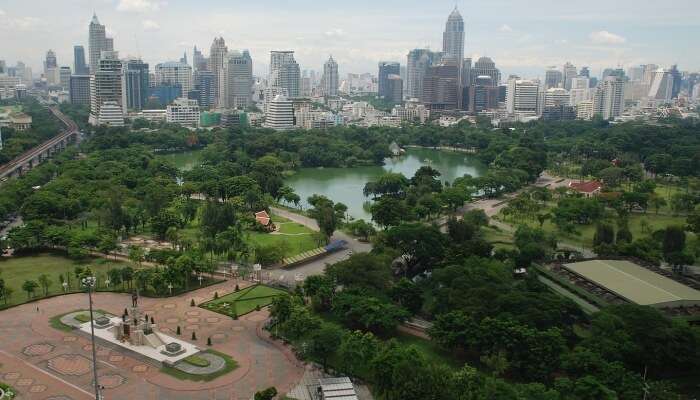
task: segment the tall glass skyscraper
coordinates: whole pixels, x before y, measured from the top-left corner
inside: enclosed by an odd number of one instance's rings
[[[139,59],[134,59],[126,61],[125,75],[127,108],[140,111],[145,107],[148,99],[149,89],[149,64],[145,63]]]
[[[449,16],[445,28],[443,35],[443,57],[448,57],[452,58],[459,63],[460,67],[464,57],[465,35],[464,21],[456,6],[455,8]]]
[[[89,73],[89,69],[86,63],[84,46],[80,45],[76,45],[74,48],[74,75],[86,75]]]

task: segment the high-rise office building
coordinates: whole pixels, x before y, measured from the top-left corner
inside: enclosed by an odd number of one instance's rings
[[[567,106],[570,105],[570,93],[566,90],[562,88],[550,88],[545,91],[544,98],[545,107],[551,106],[549,107],[565,105]]]
[[[443,57],[450,58],[460,66],[464,59],[465,33],[464,21],[456,6],[448,17],[443,34]]]
[[[213,84],[214,81],[212,72],[207,70],[199,70],[194,73],[194,92],[196,92],[196,98],[201,109],[209,109],[213,106],[215,102]]]
[[[387,95],[384,100],[394,103],[401,103],[403,99],[403,80],[400,75],[393,74],[388,76],[387,83]]]
[[[126,60],[124,75],[125,73],[125,80],[126,100],[127,108],[139,111],[145,108],[148,100],[150,84],[149,68],[149,64],[145,63],[139,59]]]
[[[205,58],[200,50],[199,51],[195,45],[193,51],[193,56],[192,60],[193,60],[192,66],[194,71],[207,70],[208,68],[207,63],[207,59]]]
[[[639,82],[643,81],[644,75],[644,67],[640,65],[638,66],[633,66],[628,68],[627,74],[631,82]]]
[[[585,66],[583,67],[582,67],[579,73],[579,75],[583,77],[587,77],[590,78],[590,72],[589,67]]]
[[[156,85],[180,85],[182,92],[182,96],[186,97],[187,93],[192,89],[192,68],[187,64],[179,62],[164,62],[156,65],[155,70]]]
[[[509,115],[513,115],[520,114],[533,116],[537,114],[540,107],[539,100],[540,102],[539,89],[540,83],[536,80],[523,80],[516,77],[511,77],[508,81],[506,95],[506,109]]]
[[[498,108],[498,103],[499,91],[498,87],[494,87],[492,81],[492,77],[487,75],[483,75],[474,78],[472,86],[469,86],[467,91],[468,95],[463,104],[467,105],[466,109],[472,113],[478,113],[485,110],[494,109]]]
[[[378,97],[382,98],[386,98],[392,95],[389,91],[388,83],[388,79],[390,75],[400,75],[400,64],[397,62],[381,61],[378,66]]]
[[[67,66],[61,66],[58,71],[58,74],[59,78],[57,84],[64,90],[69,90],[70,83],[70,79],[72,72],[71,73],[71,68]]]
[[[213,78],[214,105],[216,106],[220,104],[220,87],[221,77],[223,72],[224,64],[228,51],[227,47],[223,38],[219,37],[214,39],[210,49],[210,55],[208,61],[208,70],[212,72]],[[182,96],[186,95],[184,91]]]
[[[624,105],[624,80],[616,76],[609,76],[599,83],[596,89],[593,101],[593,113],[599,115],[606,120],[612,120],[622,113]]]
[[[651,87],[657,70],[659,69],[659,66],[655,64],[647,64],[642,66],[644,71],[643,83],[648,86]]]
[[[91,102],[91,108],[89,120],[90,124],[95,125],[120,125],[119,120],[115,113],[116,107],[120,109],[122,117],[121,122],[123,126],[123,116],[126,110],[126,102],[124,86],[123,65],[118,56],[118,52],[110,51],[103,51],[97,65],[97,68],[91,76],[91,84],[90,88]],[[102,109],[106,104],[109,112],[102,112]]]
[[[575,66],[569,62],[566,62],[562,68],[563,80],[563,87],[567,90],[571,90],[571,80],[578,75],[577,70]]]
[[[557,67],[552,66],[547,69],[545,73],[545,89],[556,88],[561,87],[563,79],[563,75],[561,71],[556,68]]]
[[[227,59],[224,65],[223,80],[223,85],[224,89],[222,94],[224,99],[222,103],[223,107],[231,108],[246,109],[252,102],[253,68],[252,59],[248,51],[244,50],[243,52],[237,51],[232,51],[228,53]]]
[[[405,87],[406,85],[405,96],[409,99],[420,99],[423,91],[423,81],[426,73],[429,67],[439,62],[443,54],[439,52],[434,52],[428,49],[414,49],[409,52],[407,56],[407,69]]]
[[[48,85],[60,85],[60,78],[56,55],[54,51],[50,49],[47,51],[44,63],[44,76],[46,80]]]
[[[265,116],[265,120],[264,127],[280,131],[293,129],[295,124],[293,102],[283,95],[276,95],[272,100],[268,102],[266,115]]]
[[[573,78],[571,83],[570,98],[570,104],[574,106],[578,105],[582,101],[590,100],[590,96],[591,90],[589,87],[589,78],[581,76]]]
[[[670,101],[673,97],[674,78],[671,72],[660,68],[656,72],[649,91],[648,97],[655,100],[666,101]]]
[[[274,87],[286,91],[288,98],[295,98],[300,96],[301,74],[299,65],[294,58],[294,51],[271,51],[269,84]]]
[[[84,46],[80,45],[76,45],[74,48],[74,74],[79,75],[85,75],[89,74],[89,68],[86,63]]]
[[[100,24],[96,15],[94,13],[89,28],[89,62],[90,72],[93,73],[97,70],[99,60],[103,51],[113,51],[113,40],[106,37],[106,31],[105,26]]]
[[[339,80],[338,65],[331,55],[324,65],[324,70],[322,80],[323,95],[327,97],[334,97],[338,96]]]
[[[677,65],[673,65],[670,70],[670,74],[673,79],[672,91],[671,98],[673,99],[678,98],[681,89],[682,81],[683,81],[681,72],[678,70]]]
[[[91,101],[90,94],[90,75],[71,75],[70,80],[69,96],[71,104],[84,105],[90,105]]]
[[[7,74],[7,70],[6,61],[4,60],[0,60],[0,74]]]
[[[459,68],[458,63],[453,60],[445,59],[440,63],[429,67],[423,82],[423,93],[421,97],[421,102],[432,112],[440,112],[458,109],[459,103],[458,96],[460,95]]]
[[[471,70],[472,80],[472,84],[477,77],[486,75],[492,77],[491,83],[494,87],[499,86],[501,78],[501,73],[496,67],[494,62],[491,58],[487,57],[480,57],[474,64]]]
[[[55,52],[53,50],[49,49],[46,54],[44,65],[45,70],[51,68],[57,68],[57,60]]]

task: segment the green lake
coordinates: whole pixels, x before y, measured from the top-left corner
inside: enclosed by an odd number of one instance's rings
[[[385,166],[379,166],[348,168],[304,168],[287,178],[286,183],[302,198],[302,205],[305,210],[308,206],[307,198],[314,194],[324,195],[335,202],[341,202],[348,206],[348,214],[355,219],[371,220],[371,215],[363,206],[369,199],[363,195],[363,189],[365,184],[387,171],[401,173],[410,179],[421,166],[428,165],[442,173],[440,179],[451,183],[454,179],[467,174],[475,177],[480,176],[486,171],[486,166],[472,155],[461,153],[427,149],[412,148],[407,150],[406,154],[402,157],[385,159]]]
[[[472,155],[463,153],[417,148],[410,148],[403,157],[385,159],[385,166],[378,166],[347,168],[304,168],[287,177],[285,182],[301,197],[303,210],[308,208],[307,198],[314,194],[324,195],[335,202],[341,202],[348,206],[348,215],[355,219],[371,220],[371,216],[364,206],[369,199],[363,195],[363,189],[366,183],[387,171],[401,173],[410,178],[422,166],[428,165],[442,173],[440,180],[451,182],[455,179],[464,175],[481,176],[486,170],[486,166]],[[201,149],[187,152],[162,155],[181,170],[190,170],[198,165]]]

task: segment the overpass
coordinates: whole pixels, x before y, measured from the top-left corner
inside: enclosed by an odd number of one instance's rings
[[[57,107],[49,107],[49,110],[67,127],[60,134],[27,151],[5,165],[0,166],[0,181],[4,181],[11,177],[21,176],[47,159],[53,156],[53,154],[61,150],[65,149],[70,142],[76,141],[79,136],[79,129],[76,123],[57,109]]]

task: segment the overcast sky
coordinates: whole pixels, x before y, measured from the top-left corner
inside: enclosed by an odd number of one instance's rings
[[[123,56],[140,56],[152,65],[169,60],[178,60],[185,50],[191,62],[192,45],[204,49],[206,56],[214,36],[223,36],[230,49],[250,49],[254,62],[256,75],[265,75],[270,50],[295,50],[302,69],[322,70],[322,64],[331,53],[339,63],[341,76],[349,72],[376,72],[378,60],[395,60],[405,64],[406,54],[411,48],[424,47],[440,50],[445,20],[456,2],[447,0],[358,0],[341,2],[334,0],[196,0],[1,0],[0,5],[0,58],[12,65],[21,59],[39,73],[46,50],[55,49],[60,65],[72,65],[72,46],[79,43],[87,47],[89,22],[94,11],[114,38],[115,48]],[[509,0],[469,1],[459,0],[458,4],[466,25],[466,55],[491,57],[505,74],[517,73],[530,78],[542,75],[545,67],[571,61],[577,66],[588,65],[596,75],[606,67],[654,63],[667,67],[678,62],[680,70],[700,70],[700,8],[697,0],[598,0],[576,1],[546,0]]]

